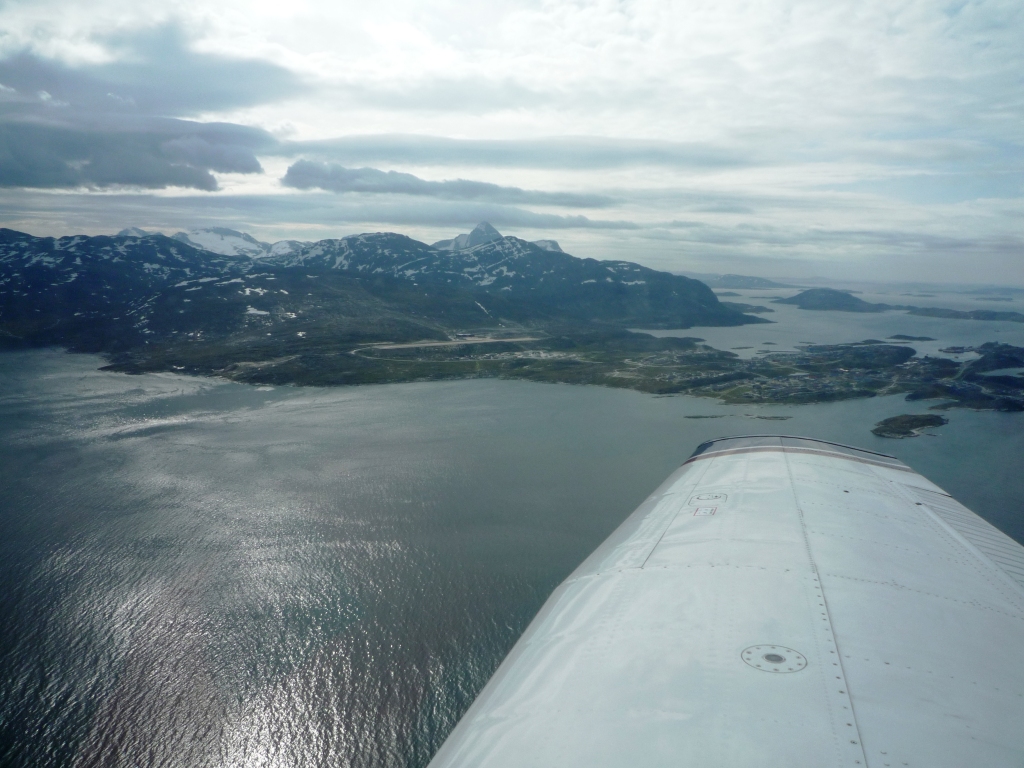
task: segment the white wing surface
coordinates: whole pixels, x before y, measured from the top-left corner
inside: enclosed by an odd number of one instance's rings
[[[785,437],[728,438],[705,444],[557,589],[431,763],[434,768],[728,766],[732,767],[917,766],[1024,766],[1024,548],[973,514],[932,483],[891,457],[808,439]]]

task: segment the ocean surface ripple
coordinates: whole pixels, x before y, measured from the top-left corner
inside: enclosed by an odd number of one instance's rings
[[[686,397],[658,398],[629,391],[498,381],[470,381],[336,389],[261,388],[171,375],[125,376],[97,371],[100,358],[50,351],[0,354],[0,764],[7,766],[424,766],[554,587],[702,441],[719,435],[782,431],[832,439],[898,455],[1019,540],[1024,539],[1024,482],[1015,462],[1024,448],[1022,415],[954,411],[940,437],[886,442],[867,431],[879,418],[910,411],[909,405],[894,397],[810,406],[731,407]],[[757,421],[763,415],[788,416],[788,421]]]

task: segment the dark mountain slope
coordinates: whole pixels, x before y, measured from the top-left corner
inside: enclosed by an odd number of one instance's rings
[[[162,235],[130,234],[108,237],[41,238],[0,229],[0,347],[61,345],[73,350],[108,353],[120,370],[179,370],[265,380],[322,383],[405,380],[416,373],[401,361],[374,360],[356,352],[370,343],[455,340],[456,333],[489,334],[505,338],[609,334],[635,346],[642,337],[622,331],[628,326],[728,325],[758,321],[719,304],[712,292],[699,282],[626,263],[579,259],[514,238],[502,238],[454,253],[441,251],[398,234],[373,234],[320,242],[294,253],[258,258],[217,254]],[[445,377],[461,375],[462,368],[446,366],[430,375]]]
[[[0,339],[3,346],[62,345],[77,351],[118,353],[137,348],[187,340],[191,344],[229,338],[239,343],[253,334],[276,337],[282,334],[292,343],[319,335],[339,344],[383,340],[444,339],[451,327],[498,325],[496,318],[485,311],[470,292],[440,285],[427,292],[410,281],[379,274],[364,277],[340,271],[307,274],[309,270],[202,251],[162,235],[102,237],[37,238],[8,230],[0,230]],[[503,298],[488,300],[493,310],[513,319],[525,314]]]
[[[540,314],[587,322],[592,321],[655,328],[684,328],[696,325],[735,325],[764,321],[723,306],[711,290],[699,281],[621,261],[602,261],[578,258],[513,237],[505,237],[459,251],[440,251],[406,237],[388,232],[321,241],[294,254],[272,260],[279,265],[344,271],[362,275],[383,275],[410,280],[422,286],[446,285],[501,297]]]
[[[38,238],[7,229],[0,229],[0,332],[9,344],[19,342],[32,345],[64,344],[81,351],[114,351],[138,345],[157,332],[151,325],[168,298],[187,284],[197,285],[231,279],[248,271],[251,261],[203,252],[161,235],[138,237],[92,237]]]

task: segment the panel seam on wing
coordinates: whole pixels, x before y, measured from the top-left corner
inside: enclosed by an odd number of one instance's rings
[[[832,613],[814,556],[802,507],[796,489],[789,455],[783,450],[783,460],[789,482],[789,489],[798,518],[805,551],[825,612],[826,623],[830,641],[834,648],[835,662],[841,677],[843,688],[840,692],[848,703],[850,716],[857,739],[850,741],[862,759],[854,761],[858,765],[866,765],[867,757],[850,687],[838,640],[833,626]],[[832,729],[837,758],[843,763],[844,751],[840,749],[840,738],[835,717],[839,712],[833,707],[834,689],[822,677],[822,683],[827,693],[825,700],[828,705],[828,716]],[[818,649],[823,666],[825,657]]]
[[[1018,543],[995,526],[971,511],[947,494],[940,494],[915,488],[911,492],[921,505],[925,507],[946,526],[964,539],[1013,581],[1014,585],[1024,593],[1024,548]],[[939,496],[939,500],[932,497]]]
[[[924,519],[935,532],[954,544],[972,557],[965,559],[972,569],[1005,599],[1019,610],[1024,611],[1024,589],[1015,580],[961,533],[947,522],[930,506],[925,502],[917,503],[903,485],[890,480],[888,482],[895,487],[896,493],[913,504],[912,509],[921,510]],[[992,579],[993,569],[1002,578]]]
[[[933,560],[938,559],[953,563],[958,563],[958,559],[942,555],[937,555],[933,552],[902,546],[888,542],[862,538],[815,529],[808,529],[808,532],[818,535],[835,539],[843,539],[873,544],[877,546],[882,546],[928,557]]]
[[[904,590],[976,608],[990,611],[1020,620],[1024,620],[1024,613],[1014,613],[1005,611],[990,605],[977,602],[960,600],[960,599],[922,590],[892,581],[884,581],[862,578],[830,572],[825,574],[829,577],[884,586],[899,590]]]
[[[671,516],[654,545],[650,550],[639,568],[642,570],[658,547],[672,525],[678,517],[682,510],[686,505],[685,503],[680,505],[675,514]],[[692,485],[691,492],[696,490],[705,476],[706,476],[711,466],[711,462],[704,467],[704,471],[696,481]]]

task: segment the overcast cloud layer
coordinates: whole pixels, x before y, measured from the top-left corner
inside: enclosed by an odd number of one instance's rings
[[[634,259],[664,269],[798,275],[1024,283],[1024,7],[1018,2],[676,2],[410,2],[349,3],[157,2],[33,0],[0,5],[0,224],[40,234],[99,233],[131,225],[168,230],[225,224],[265,239],[340,236],[358,231],[396,229],[427,240],[447,238],[485,218],[513,235],[556,238],[575,255]]]

